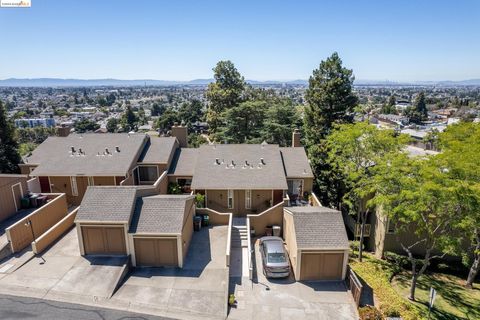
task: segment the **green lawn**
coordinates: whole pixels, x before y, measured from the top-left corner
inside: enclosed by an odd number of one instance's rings
[[[430,286],[437,290],[437,294],[436,299],[432,310],[431,319],[480,319],[480,287],[477,283],[474,290],[464,288],[463,285],[465,280],[451,275],[439,274],[429,274],[421,277],[418,281],[415,297],[417,301],[415,304],[426,314],[428,310],[428,301]],[[394,278],[392,285],[402,296],[406,297],[409,295],[410,281],[410,276],[406,273],[402,273]]]
[[[449,275],[441,274],[431,274],[425,275],[420,278],[417,286],[416,295],[417,302],[412,302],[407,299],[409,291],[409,273],[405,271],[399,275],[395,276],[391,284],[390,280],[394,269],[390,263],[382,260],[377,259],[372,255],[367,253],[362,264],[354,259],[350,260],[350,266],[373,290],[380,309],[384,315],[388,315],[396,311],[406,320],[423,319],[427,318],[428,309],[427,304],[430,287],[434,287],[437,291],[437,295],[434,309],[432,310],[431,319],[480,319],[480,284],[476,283],[474,291],[463,287],[464,279]]]

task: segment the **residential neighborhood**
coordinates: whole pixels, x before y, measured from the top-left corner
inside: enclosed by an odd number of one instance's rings
[[[119,320],[127,319],[318,320],[480,320],[480,86],[478,1],[307,1],[288,2],[262,1],[118,1],[0,0],[0,21],[2,52],[0,63],[0,319]]]

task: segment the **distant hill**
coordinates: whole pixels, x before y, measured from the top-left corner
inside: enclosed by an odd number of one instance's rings
[[[188,85],[207,85],[215,80],[213,79],[196,79],[189,81],[175,81],[147,79],[130,80],[108,79],[72,79],[50,78],[11,78],[0,80],[0,87],[75,87],[114,86],[118,87],[123,86],[165,86]],[[453,81],[427,81],[405,82],[366,80],[356,80],[354,85],[389,86],[416,85],[421,86],[480,86],[480,79],[469,79],[471,80]],[[279,85],[283,84],[296,85],[308,85],[308,80],[299,79],[298,80],[284,81],[269,80],[267,81],[245,80],[252,85]]]

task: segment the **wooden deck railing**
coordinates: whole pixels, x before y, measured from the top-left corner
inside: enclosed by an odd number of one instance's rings
[[[357,308],[360,304],[361,295],[363,290],[363,286],[354,271],[348,265],[347,270],[347,272],[346,283],[350,291],[357,306]]]

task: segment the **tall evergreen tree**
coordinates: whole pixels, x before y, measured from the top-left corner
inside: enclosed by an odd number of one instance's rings
[[[305,96],[307,103],[305,108],[304,125],[305,141],[309,158],[316,177],[314,186],[324,205],[337,206],[341,203],[344,191],[344,184],[340,173],[334,172],[332,168],[327,162],[328,147],[324,140],[329,134],[335,124],[349,123],[353,122],[353,110],[357,103],[357,98],[353,92],[353,84],[354,80],[353,71],[342,66],[342,61],[336,52],[320,64],[319,68],[314,70],[309,80],[309,86]]]
[[[232,62],[227,60],[228,61],[219,61],[214,69],[213,68],[215,82],[209,84],[206,94],[206,97],[208,101],[207,120],[211,134],[217,133],[217,129],[222,126],[224,112],[228,109],[239,106],[243,99],[243,94],[246,86],[245,81]]]
[[[414,103],[414,105],[406,110],[406,114],[410,121],[414,123],[420,123],[423,121],[427,120],[428,116],[428,111],[426,105],[424,92],[422,90],[416,97]]]
[[[0,100],[0,173],[19,173],[19,169],[18,164],[21,160],[18,150],[18,144],[15,138],[15,129],[12,122],[7,118],[6,110],[4,104]]]

